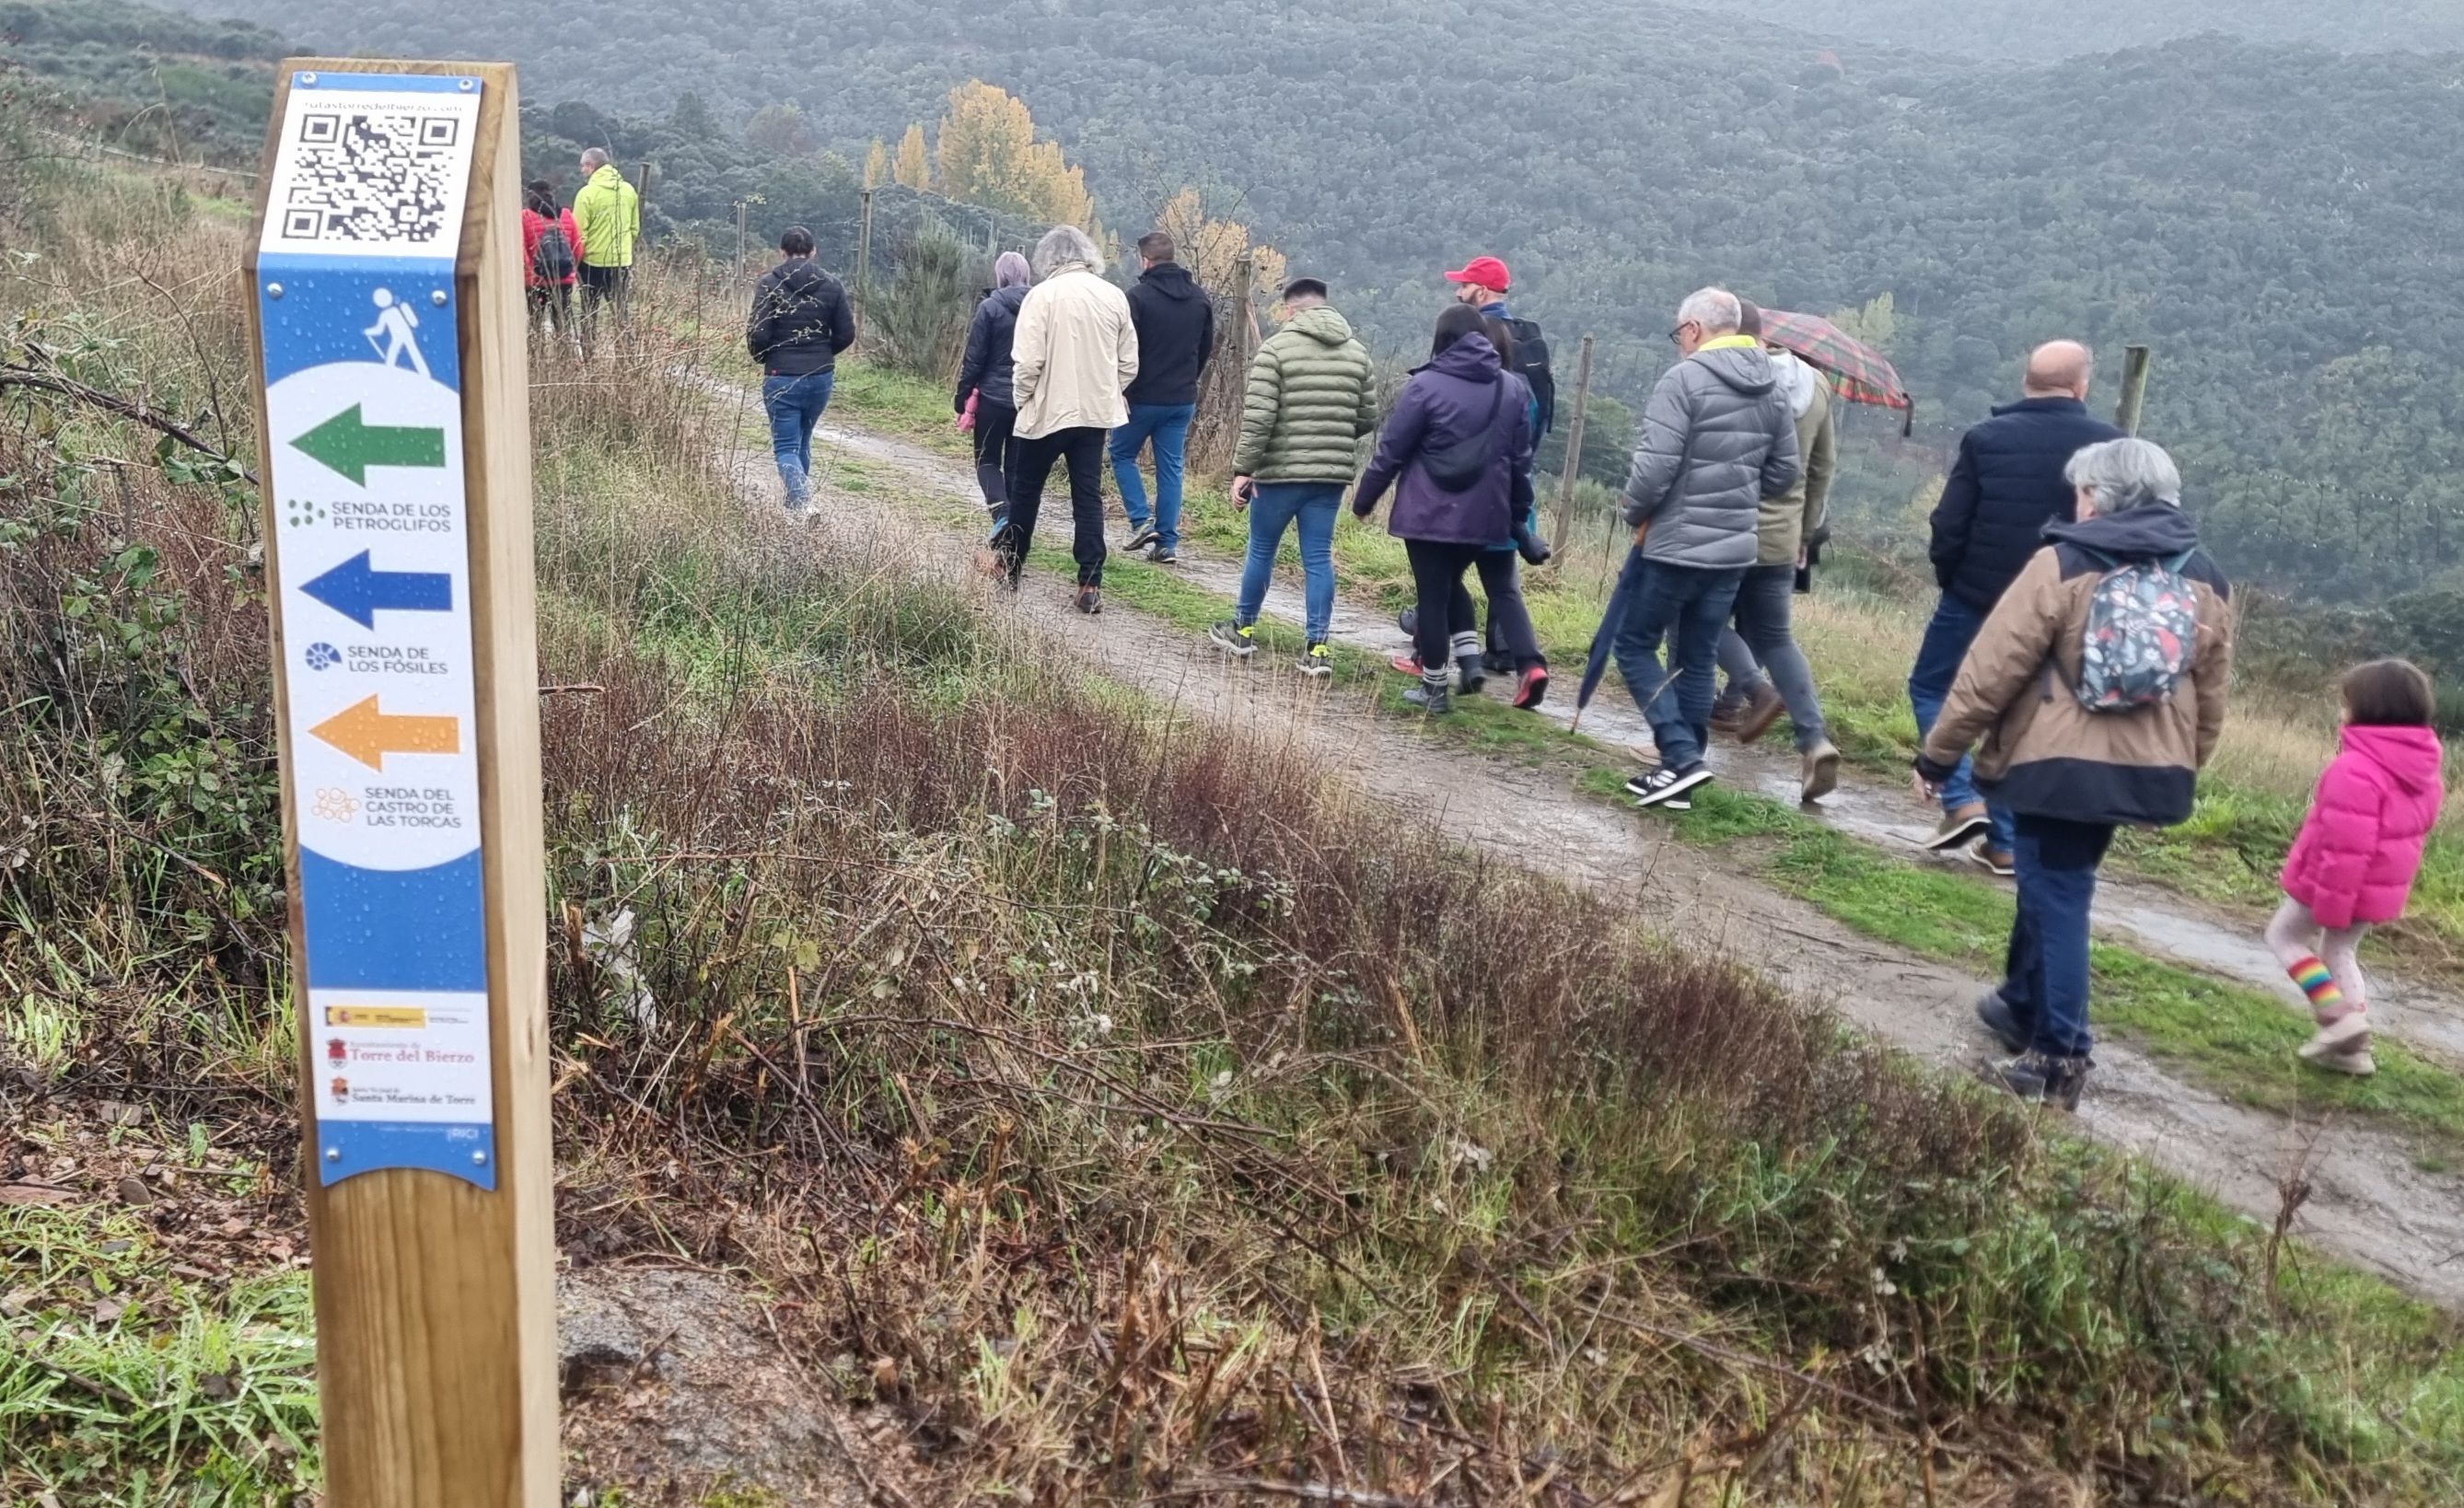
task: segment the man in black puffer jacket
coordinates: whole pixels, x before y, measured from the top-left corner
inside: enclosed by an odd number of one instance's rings
[[[1212,300],[1176,257],[1177,250],[1172,235],[1158,229],[1139,238],[1142,276],[1127,295],[1138,345],[1138,375],[1125,391],[1128,422],[1111,431],[1108,448],[1132,535],[1125,548],[1160,563],[1174,561],[1179,537],[1186,437],[1193,420],[1200,374],[1213,350],[1215,329]],[[1138,453],[1152,439],[1156,483],[1152,520],[1137,463]]]
[[[747,331],[747,350],[764,368],[762,394],[772,431],[775,454],[790,513],[801,514],[809,501],[810,440],[833,390],[835,359],[857,339],[854,317],[844,287],[814,261],[815,241],[809,229],[793,226],[781,236],[781,261],[756,285]]]
[[[1931,559],[1942,595],[1910,674],[1909,692],[1921,738],[1931,731],[1971,644],[2001,597],[2040,547],[2047,524],[2074,521],[2076,493],[2062,473],[2071,457],[2087,446],[2123,437],[2120,429],[2090,415],[2084,404],[2094,371],[2091,352],[2076,340],[2057,340],[2036,348],[2028,361],[2021,402],[1995,407],[1992,416],[1965,434],[1931,520]],[[1976,858],[1998,874],[2010,874],[2013,835],[2009,814],[1989,809],[1972,781],[1970,763],[1964,758],[1940,790],[1945,815],[1927,847],[1951,850],[1983,837]]]

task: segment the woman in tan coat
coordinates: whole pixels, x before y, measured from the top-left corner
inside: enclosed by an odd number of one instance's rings
[[[2021,1097],[2075,1109],[2089,1067],[2089,925],[2097,870],[2118,826],[2171,826],[2191,815],[2197,773],[2212,755],[2225,717],[2233,626],[2229,586],[2179,506],[2180,471],[2162,448],[2140,439],[2093,444],[2075,454],[2063,473],[2077,491],[2077,522],[2047,525],[2046,541],[1995,606],[1963,664],[1947,702],[1917,758],[1917,790],[1929,800],[1981,736],[1977,780],[2015,816],[2017,906],[2003,985],[1979,1004],[1979,1017],[2018,1058],[1993,1066],[1993,1077]]]

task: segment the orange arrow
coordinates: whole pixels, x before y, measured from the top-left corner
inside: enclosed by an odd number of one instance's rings
[[[459,752],[459,719],[451,716],[389,715],[380,712],[378,696],[372,695],[310,730],[315,736],[381,773],[385,754],[454,754]]]

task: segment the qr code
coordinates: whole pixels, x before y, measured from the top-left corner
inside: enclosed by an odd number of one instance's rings
[[[457,115],[340,108],[310,111],[298,116],[279,208],[282,240],[338,247],[426,245],[449,240],[457,227],[447,225],[448,214],[458,213],[461,177],[469,171],[468,122]]]

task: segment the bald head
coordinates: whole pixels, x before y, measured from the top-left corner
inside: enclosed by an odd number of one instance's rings
[[[2068,397],[2084,400],[2088,392],[2094,369],[2094,356],[2083,343],[2069,339],[2059,339],[2038,346],[2029,356],[2024,380],[2024,395],[2031,397]]]

